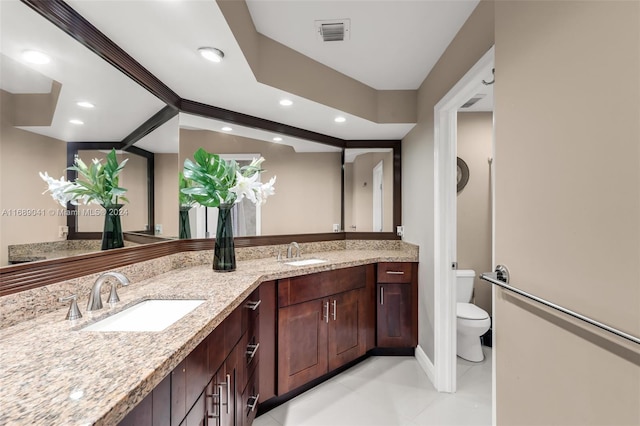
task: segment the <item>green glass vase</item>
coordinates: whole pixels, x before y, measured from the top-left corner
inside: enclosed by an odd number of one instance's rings
[[[179,239],[190,239],[191,237],[189,214],[191,207],[180,207],[179,212]]]
[[[102,205],[105,210],[105,218],[101,246],[101,250],[106,250],[124,247],[124,242],[121,223],[121,214],[120,209],[124,204],[113,204],[111,205]]]
[[[236,265],[231,210],[234,204],[221,204],[219,207],[214,249],[213,270],[221,272],[228,272],[235,271]]]

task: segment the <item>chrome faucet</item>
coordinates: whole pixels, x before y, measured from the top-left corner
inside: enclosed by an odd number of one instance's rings
[[[298,243],[294,241],[289,244],[287,251],[287,258],[291,258],[293,257],[292,252],[292,248],[295,247],[296,251],[296,258],[299,258],[301,253],[300,252],[300,248]]]
[[[127,277],[121,273],[117,272],[106,272],[99,276],[95,282],[90,293],[88,302],[87,311],[100,310],[103,306],[101,296],[101,289],[102,285],[107,278],[112,277],[116,278],[123,286],[127,286],[130,283]],[[111,285],[111,289],[108,303],[115,303],[119,301],[119,298],[116,291],[117,282],[113,282]]]

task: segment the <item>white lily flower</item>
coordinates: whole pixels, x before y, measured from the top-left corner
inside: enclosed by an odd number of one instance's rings
[[[236,171],[236,184],[228,190],[235,193],[237,197],[235,202],[237,203],[241,201],[245,197],[255,204],[258,203],[257,195],[260,191],[261,183],[257,181],[260,174],[256,173],[249,177],[245,177],[240,173]]]
[[[49,191],[51,194],[52,198],[62,206],[66,208],[67,207],[67,203],[74,200],[74,195],[67,191],[75,187],[74,183],[65,180],[64,176],[57,180],[49,176],[47,172],[43,173],[39,172],[40,177],[48,184],[48,189],[43,192],[43,194]]]
[[[270,196],[275,194],[275,189],[274,184],[275,186],[276,177],[274,176],[266,183],[261,185],[260,189],[260,193],[258,197],[259,200],[259,204],[263,204],[266,203],[266,199]]]
[[[257,159],[255,158],[253,158],[251,163],[249,167],[254,167],[259,169],[261,166],[262,162],[266,161],[264,157],[261,157]]]

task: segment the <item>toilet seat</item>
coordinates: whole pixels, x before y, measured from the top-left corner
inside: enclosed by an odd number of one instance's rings
[[[469,303],[462,303],[458,302],[456,312],[457,317],[460,318],[470,320],[481,320],[488,319],[489,317],[488,313],[482,309],[473,304]]]

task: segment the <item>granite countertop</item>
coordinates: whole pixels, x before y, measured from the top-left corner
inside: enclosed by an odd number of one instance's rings
[[[152,390],[168,374],[263,281],[380,262],[414,262],[418,261],[416,254],[399,250],[340,250],[331,252],[313,253],[311,257],[326,259],[327,263],[298,267],[276,262],[273,258],[239,261],[235,273],[215,273],[209,265],[174,270],[118,290],[121,300],[115,307],[87,313],[84,306],[80,306],[84,318],[74,321],[64,320],[66,308],[0,331],[0,424],[115,425]],[[80,331],[84,326],[145,299],[151,298],[168,299],[205,299],[204,304],[161,332],[96,332]]]

